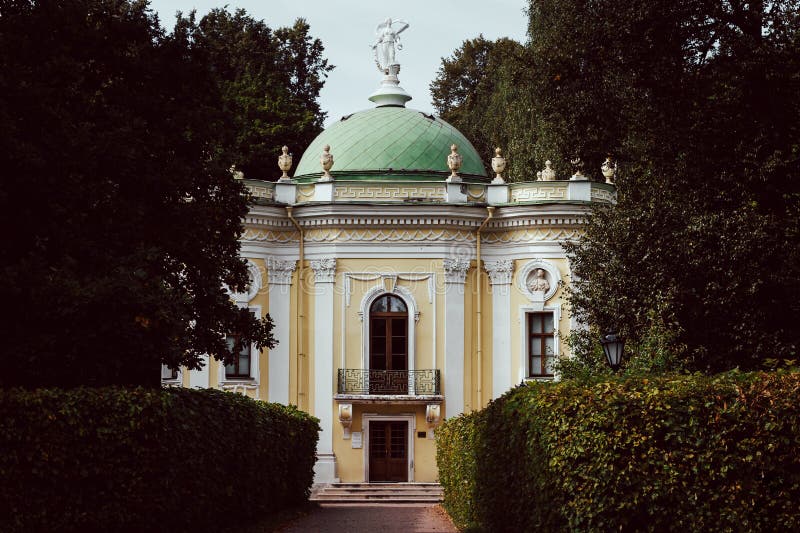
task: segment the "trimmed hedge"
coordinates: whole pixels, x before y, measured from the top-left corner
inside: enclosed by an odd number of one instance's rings
[[[0,531],[217,531],[225,524],[236,524],[306,500],[312,483],[319,427],[316,419],[294,408],[252,400],[241,395],[212,390],[169,389],[84,388],[80,389],[0,390]]]
[[[534,383],[517,387],[482,410],[446,421],[437,431],[437,458],[445,507],[460,528],[499,532],[510,531],[793,531],[800,529],[800,374],[795,372],[749,373],[733,372],[710,377],[700,375],[620,379],[591,382]]]

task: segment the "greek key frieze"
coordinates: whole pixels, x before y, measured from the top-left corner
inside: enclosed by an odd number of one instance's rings
[[[567,200],[567,187],[564,185],[539,185],[533,186],[512,188],[511,193],[511,202],[537,201],[556,200]]]

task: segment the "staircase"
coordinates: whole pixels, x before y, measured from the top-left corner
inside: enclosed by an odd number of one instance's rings
[[[311,490],[310,501],[321,503],[351,504],[376,503],[412,503],[435,504],[442,501],[442,487],[437,483],[335,483],[324,485],[315,485]]]

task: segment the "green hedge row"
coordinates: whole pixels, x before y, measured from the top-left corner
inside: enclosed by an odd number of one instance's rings
[[[293,408],[252,400],[241,395],[212,390],[95,388],[76,389],[0,390],[0,531],[217,531],[225,525],[242,523],[278,509],[305,501],[312,482],[319,427],[316,419]]]
[[[437,431],[437,459],[446,508],[460,528],[493,531],[800,531],[800,373],[788,372],[746,374],[735,372],[711,377],[693,376],[624,379],[589,382],[536,383],[517,387],[482,410],[446,421]]]

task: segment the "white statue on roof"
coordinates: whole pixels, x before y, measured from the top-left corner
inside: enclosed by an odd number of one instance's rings
[[[375,54],[375,60],[379,70],[389,75],[390,66],[395,65],[399,65],[396,61],[395,56],[396,50],[402,50],[399,34],[410,26],[405,20],[393,20],[388,17],[385,21],[380,23],[376,29],[376,40],[372,47]]]

